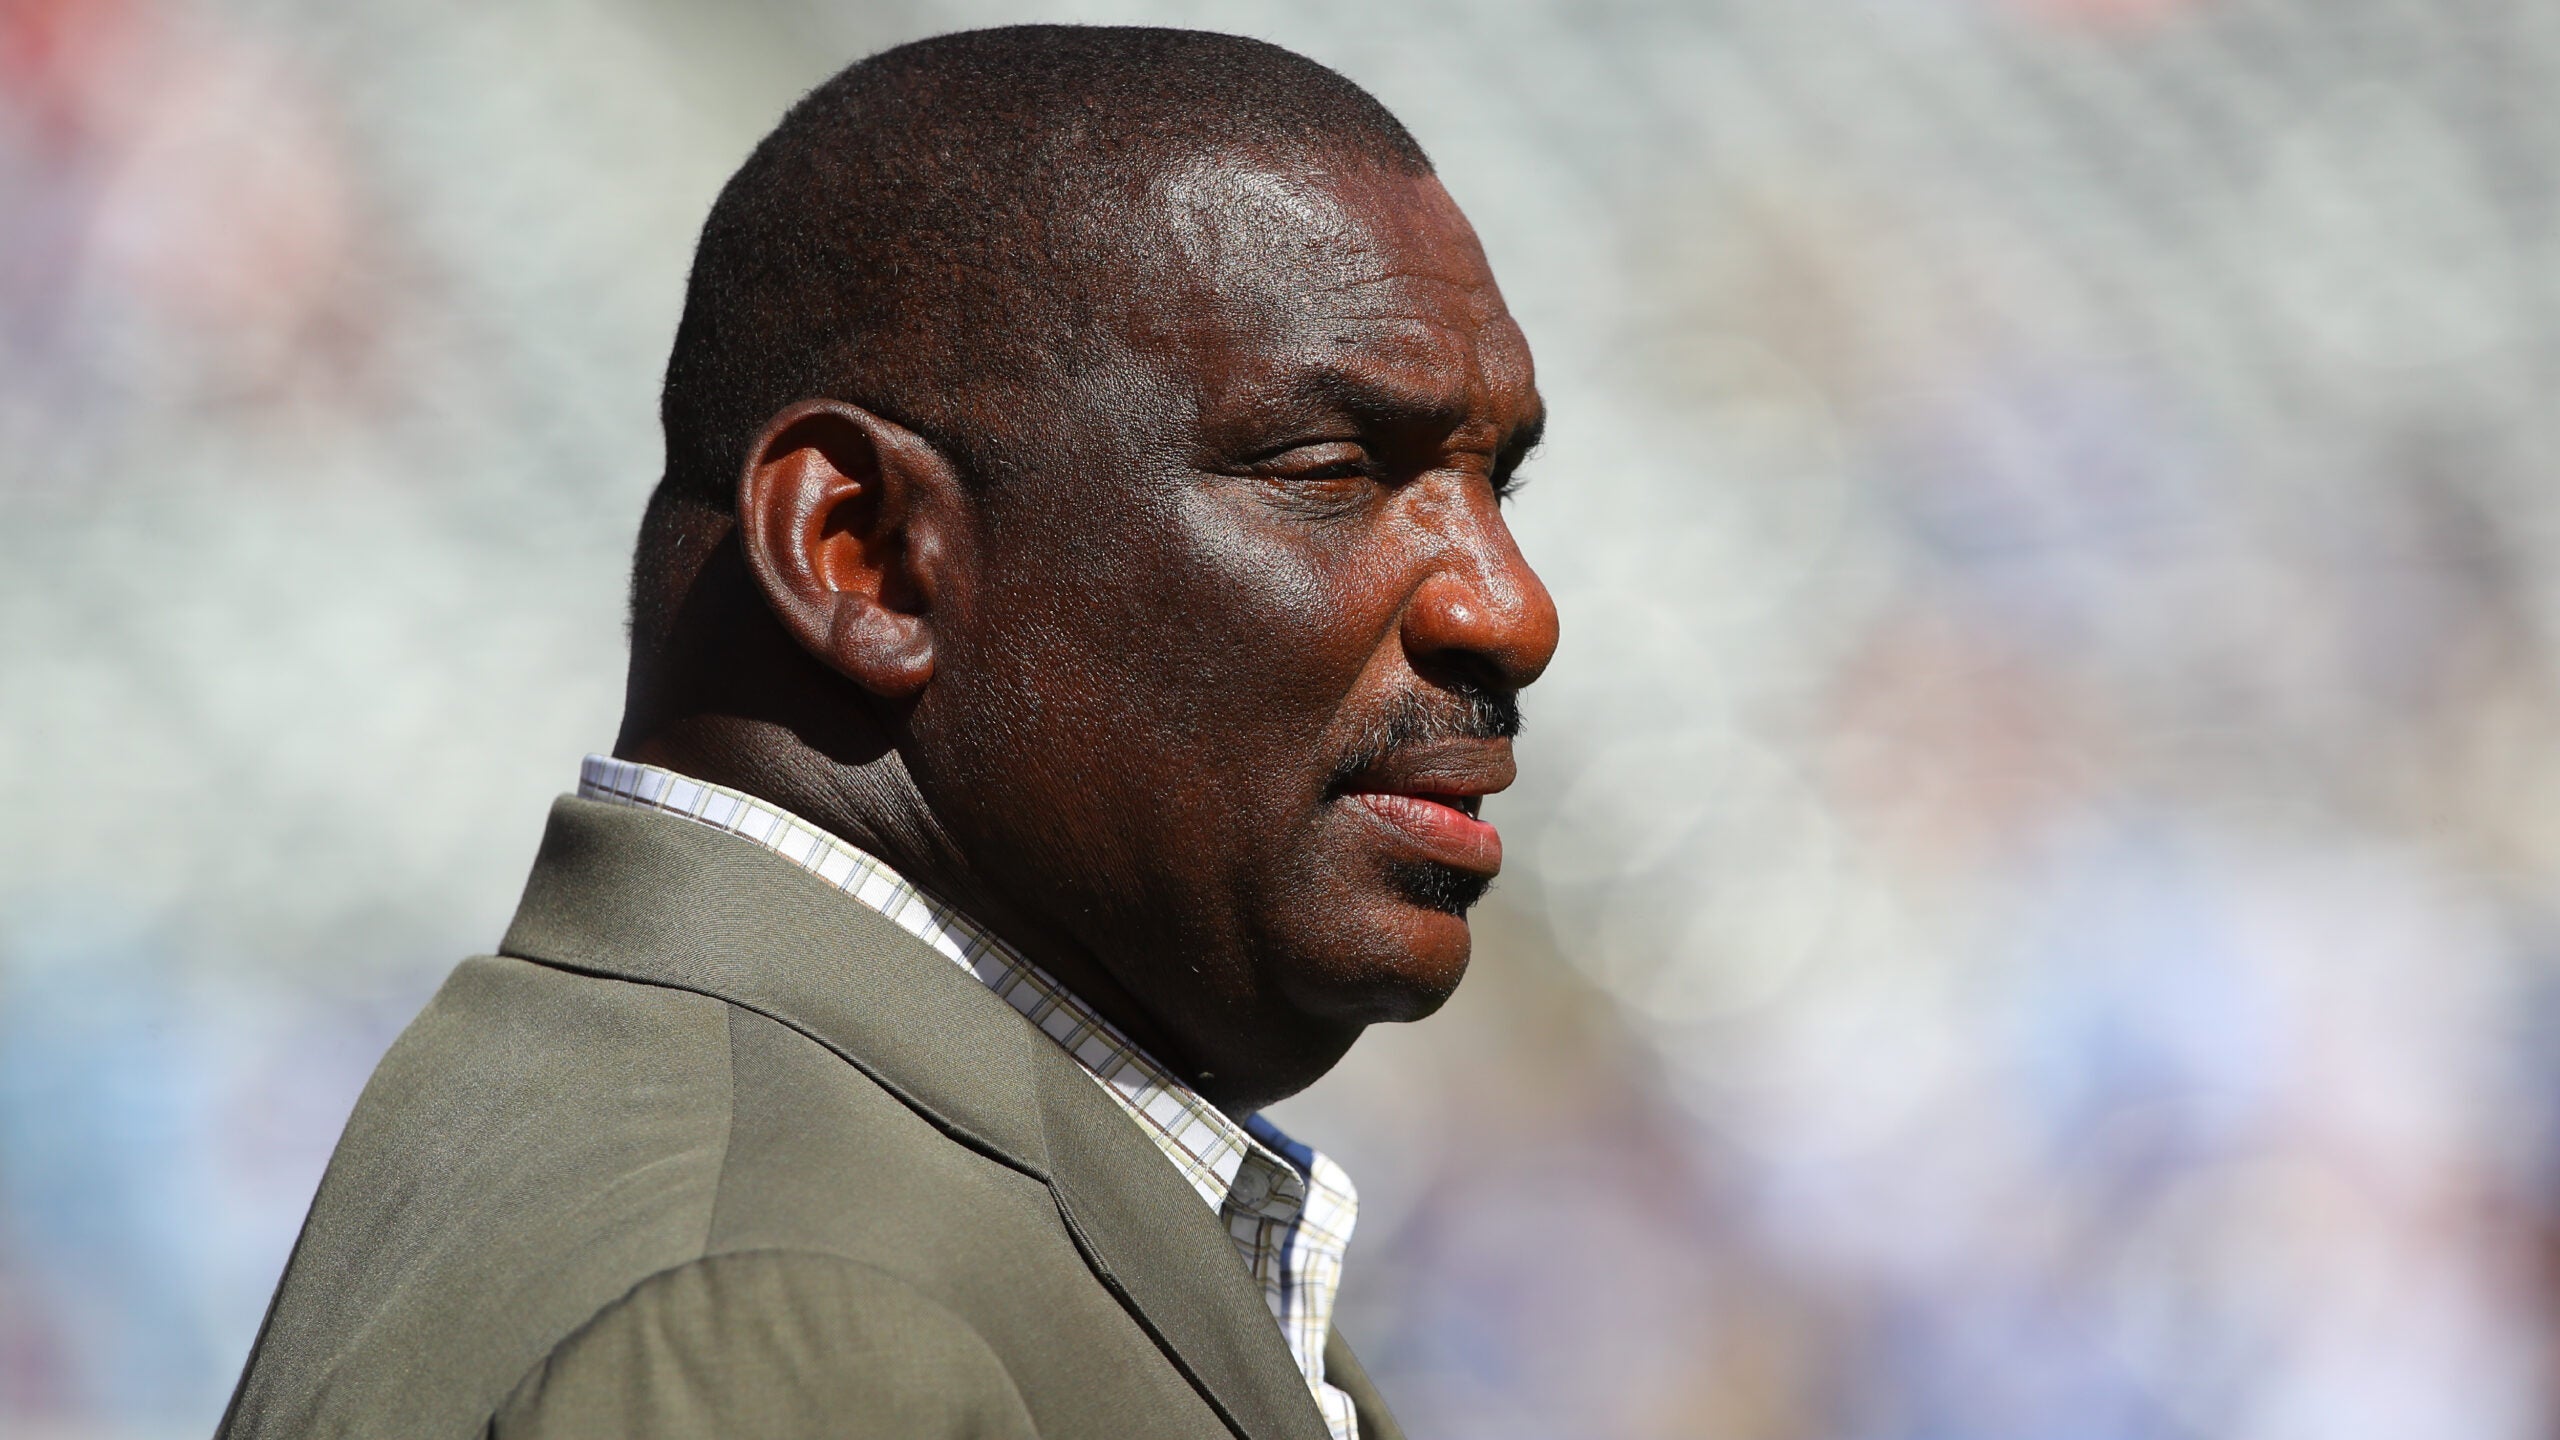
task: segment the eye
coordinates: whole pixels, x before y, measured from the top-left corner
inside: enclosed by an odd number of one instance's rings
[[[1511,500],[1527,483],[1528,477],[1520,473],[1524,464],[1537,450],[1543,437],[1545,423],[1542,416],[1524,431],[1516,433],[1497,456],[1491,475],[1494,493],[1498,502]]]
[[[1281,479],[1310,481],[1364,479],[1373,477],[1377,472],[1377,462],[1365,446],[1352,441],[1328,441],[1295,446],[1258,463],[1255,468],[1265,474]]]

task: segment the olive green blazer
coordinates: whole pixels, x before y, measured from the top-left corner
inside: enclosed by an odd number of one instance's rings
[[[221,1428],[222,1437],[995,1437],[1327,1440],[1324,1424],[1255,1283],[1200,1196],[1072,1059],[973,978],[868,908],[751,843],[668,815],[563,797],[555,806],[525,897],[497,955],[465,961],[380,1063],[344,1131]],[[1337,1334],[1328,1348],[1328,1377],[1355,1399],[1364,1440],[1397,1440],[1398,1431]]]

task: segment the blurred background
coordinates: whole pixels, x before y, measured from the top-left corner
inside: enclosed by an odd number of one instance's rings
[[[1440,1020],[1377,1034],[1280,1119],[1345,1161],[1364,1193],[1343,1318],[1417,1439],[2488,1440],[2560,1434],[2560,492],[2560,6],[2529,0],[1810,0],[1189,4],[600,0],[0,0],[0,1432],[31,1437],[197,1436],[218,1416],[332,1141],[373,1060],[455,960],[495,942],[553,796],[615,729],[626,550],[660,455],[653,401],[696,226],[724,175],[797,93],[859,54],[934,31],[1021,19],[1157,20],[1262,34],[1344,69],[1408,120],[1473,218],[1535,346],[1556,423],[1514,519],[1565,610],[1566,647],[1532,702],[1521,787],[1495,804],[1514,862],[1480,919],[1477,972]]]

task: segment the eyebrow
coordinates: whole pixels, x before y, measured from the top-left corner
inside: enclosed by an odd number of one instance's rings
[[[1471,413],[1462,388],[1427,389],[1395,384],[1351,368],[1323,364],[1296,377],[1287,387],[1292,403],[1325,403],[1363,421],[1435,426],[1443,434],[1461,427]],[[1533,398],[1534,411],[1502,437],[1497,448],[1498,465],[1505,470],[1517,465],[1543,439],[1547,418],[1546,406]]]

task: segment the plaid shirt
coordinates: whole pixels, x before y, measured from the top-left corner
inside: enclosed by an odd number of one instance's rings
[[[745,838],[809,871],[895,923],[980,980],[1064,1049],[1132,1119],[1218,1215],[1264,1295],[1335,1439],[1358,1440],[1349,1396],[1325,1381],[1323,1351],[1358,1201],[1349,1177],[1328,1157],[1287,1137],[1258,1114],[1237,1124],[1164,1069],[1099,1015],[997,937],[909,883],[881,861],[765,801],[656,767],[590,754],[582,765],[580,797],[663,811]]]

